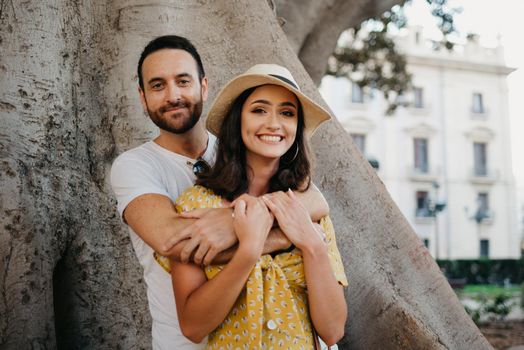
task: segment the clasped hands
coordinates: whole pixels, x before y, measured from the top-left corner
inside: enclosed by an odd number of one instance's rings
[[[319,224],[311,222],[309,214],[305,208],[295,196],[293,192],[290,190],[286,192],[275,192],[256,197],[244,194],[237,198],[226,207],[214,209],[198,209],[180,214],[181,218],[197,219],[190,225],[180,231],[176,237],[171,237],[165,244],[166,251],[181,241],[185,243],[180,254],[180,261],[186,263],[191,260],[196,264],[209,265],[219,253],[231,248],[238,242],[240,248],[247,249],[252,255],[259,257],[262,253],[262,249],[275,220],[286,238],[298,248],[302,249],[308,246],[325,242],[325,234]]]

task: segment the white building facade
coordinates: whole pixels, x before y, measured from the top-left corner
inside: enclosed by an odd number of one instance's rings
[[[473,259],[481,257],[500,259],[520,257],[521,236],[518,227],[515,185],[512,171],[506,77],[513,70],[505,66],[502,47],[491,49],[481,47],[474,39],[450,53],[446,50],[435,51],[423,40],[419,29],[413,27],[407,36],[399,37],[397,46],[407,54],[408,69],[413,75],[413,91],[404,97],[411,102],[411,107],[399,107],[393,116],[384,116],[387,105],[381,94],[373,91],[364,92],[346,78],[324,77],[320,90],[337,117],[366,157],[377,160],[379,165],[377,172],[404,215],[436,259]]]

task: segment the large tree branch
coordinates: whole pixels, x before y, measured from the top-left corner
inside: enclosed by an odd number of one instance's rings
[[[384,12],[396,4],[401,3],[405,0],[331,0],[327,1],[305,0],[275,0],[277,15],[284,19],[283,29],[287,36],[293,49],[298,56],[314,82],[318,85],[326,70],[327,60],[335,48],[338,38],[343,31],[359,24],[366,19]]]

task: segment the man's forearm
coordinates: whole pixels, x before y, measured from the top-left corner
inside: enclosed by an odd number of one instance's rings
[[[173,202],[167,197],[155,194],[147,194],[135,198],[126,208],[123,214],[123,217],[129,226],[150,246],[157,252],[163,255],[168,255],[171,246],[187,238],[181,230],[190,225],[195,220],[183,220],[174,210]]]
[[[221,264],[228,263],[232,258],[236,250],[237,244],[228,247],[224,247],[222,251],[216,253],[216,251],[206,259],[201,253],[197,253],[197,247],[191,246],[191,239],[186,239],[179,242],[167,251],[163,255],[180,262],[181,261],[189,256],[189,261],[193,261],[197,264],[204,263],[209,264],[210,258],[212,264]],[[287,249],[291,246],[291,243],[279,228],[273,228],[268,235],[263,250],[263,254],[265,254]],[[210,225],[203,225],[206,227],[210,227],[205,231],[210,231],[205,235],[214,233]],[[179,218],[177,221],[183,222],[187,220],[188,221],[194,222],[194,219],[189,219]],[[231,220],[231,214],[224,215]],[[189,222],[186,222],[184,226],[189,226]],[[185,258],[184,255],[184,250],[186,253]],[[193,239],[193,232],[191,236]]]
[[[288,249],[292,245],[291,241],[287,238],[280,228],[272,228],[265,242],[263,250],[263,254],[267,254],[279,251]]]
[[[287,249],[291,246],[291,243],[279,228],[273,228],[269,233],[263,248],[263,254],[267,254]],[[213,260],[212,264],[225,264],[229,262],[232,258],[238,246],[236,245],[219,253]],[[181,242],[180,245],[181,245],[185,242]]]

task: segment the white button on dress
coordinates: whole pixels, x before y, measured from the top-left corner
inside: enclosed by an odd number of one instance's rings
[[[277,325],[275,321],[271,319],[269,320],[268,320],[266,325],[269,330],[275,330],[277,327]]]

